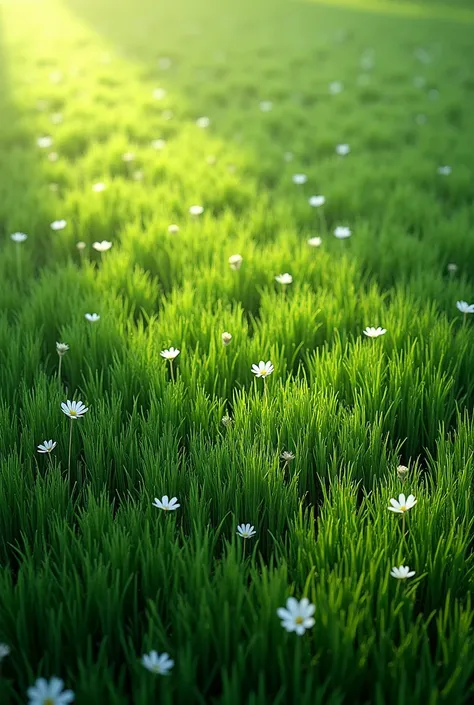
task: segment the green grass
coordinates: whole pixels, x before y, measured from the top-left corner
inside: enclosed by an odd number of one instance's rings
[[[12,648],[0,667],[0,703],[26,703],[26,689],[40,676],[61,676],[80,705],[174,704],[225,705],[407,705],[472,702],[474,687],[473,585],[474,373],[473,321],[463,322],[455,301],[474,301],[473,113],[474,105],[472,3],[308,2],[237,3],[82,0],[0,3],[0,640]],[[283,631],[276,611],[290,595],[307,596],[316,606],[314,627],[301,638]],[[177,664],[168,678],[151,675],[139,664],[143,652],[167,651]],[[89,412],[73,427],[71,476],[68,482],[69,423],[59,405],[72,397],[88,404]],[[418,503],[407,515],[405,539],[400,519],[386,508],[400,492],[415,494]],[[266,393],[249,368],[261,359],[274,362]],[[167,514],[152,506],[153,497],[178,496],[180,510]],[[178,346],[174,384],[159,351]],[[258,535],[245,543],[235,534],[238,522],[254,523]],[[404,563],[417,573],[402,583],[389,576],[392,567]],[[36,445],[52,437],[58,444],[51,457],[36,454]],[[364,327],[382,325],[389,331],[376,341],[361,335]],[[59,381],[55,341],[69,343]],[[331,233],[338,224],[352,228],[352,238],[338,242]],[[290,271],[295,281],[283,292],[273,277]],[[103,238],[114,244],[102,257],[90,245]],[[227,259],[237,252],[244,258],[241,270],[232,272]],[[327,196],[321,211],[307,205],[313,193]],[[55,139],[51,149],[38,149],[36,139],[49,134]],[[350,143],[351,153],[345,159],[334,154],[337,143]],[[342,80],[344,91],[331,96],[327,84]],[[296,458],[285,468],[279,456],[287,448]],[[29,234],[23,245],[9,239],[16,230]],[[291,183],[295,172],[309,175],[305,186]],[[201,203],[205,214],[193,219],[187,209]],[[64,218],[68,226],[54,233],[49,223]],[[199,116],[210,116],[209,129],[196,127]],[[223,330],[234,335],[228,348],[220,342]],[[172,67],[160,70],[159,57],[171,57]],[[87,311],[101,314],[97,324],[85,321]],[[260,112],[260,101],[273,101],[272,112]],[[167,140],[162,152],[149,146],[156,139]],[[160,102],[152,97],[156,87],[168,91]],[[403,485],[395,468],[410,467]],[[315,235],[323,239],[319,249],[306,244]],[[449,177],[436,173],[445,164],[453,168]],[[64,121],[53,125],[50,114],[60,112]],[[98,181],[108,186],[101,194],[91,189]],[[123,162],[124,152],[135,152],[134,162]]]

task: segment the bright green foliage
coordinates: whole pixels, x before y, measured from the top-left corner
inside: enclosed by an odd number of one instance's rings
[[[457,311],[456,300],[474,301],[473,4],[377,0],[326,2],[99,0],[0,2],[0,640],[12,648],[0,668],[0,704],[26,703],[26,689],[39,676],[59,676],[75,691],[77,705],[182,704],[217,705],[430,705],[471,703],[474,696],[473,576],[474,354],[472,321]],[[283,631],[276,613],[289,595],[306,596],[316,605],[315,626],[301,638]],[[139,661],[150,650],[167,651],[177,664],[168,678],[151,675]],[[82,399],[90,411],[73,426],[71,480],[68,485],[69,422],[59,407],[67,399]],[[402,491],[418,500],[404,520],[386,508]],[[180,510],[166,513],[152,506],[153,497],[178,496]],[[271,359],[276,371],[265,381],[253,378],[250,367]],[[403,563],[417,572],[405,583],[390,577],[391,568]],[[182,351],[173,364],[175,383],[160,351],[173,345]],[[238,522],[254,524],[258,536],[245,542],[235,534]],[[59,380],[55,341],[69,343]],[[383,325],[388,333],[373,341],[362,334],[364,327]],[[58,442],[51,456],[37,454],[36,446],[50,437]],[[340,224],[352,228],[352,238],[339,242],[331,233]],[[107,253],[94,252],[92,242],[107,239],[114,244]],[[321,210],[309,207],[308,198],[319,193],[327,198]],[[273,278],[291,272],[294,282],[283,289]],[[242,269],[232,272],[227,259],[240,252]],[[37,138],[52,135],[53,147],[38,148]],[[30,236],[22,245],[10,241],[17,230]],[[328,85],[342,80],[345,90],[332,96]],[[348,157],[334,153],[339,143],[351,144]],[[205,206],[202,217],[188,214],[193,203]],[[292,183],[294,173],[308,174],[305,186]],[[66,228],[53,232],[49,223],[65,218]],[[291,463],[279,459],[283,449],[295,452]],[[97,324],[85,321],[86,312],[101,314]],[[225,330],[234,336],[228,348],[220,340]],[[410,467],[403,485],[395,468]],[[273,110],[262,113],[260,101],[273,101]],[[308,246],[307,239],[321,236],[321,247]],[[206,129],[195,125],[205,115],[212,121]],[[437,173],[443,164],[453,167],[450,176]],[[167,140],[163,150],[150,146],[157,139]]]

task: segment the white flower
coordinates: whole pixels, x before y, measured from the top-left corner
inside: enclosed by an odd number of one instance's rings
[[[97,322],[100,318],[100,315],[96,313],[86,313],[85,316],[86,320],[92,323],[93,323]]]
[[[177,502],[177,497],[172,497],[174,498],[169,499],[167,495],[165,495],[160,500],[156,497],[152,505],[165,511],[173,511],[179,508],[181,506]]]
[[[415,505],[417,501],[411,493],[406,499],[403,493],[399,495],[398,501],[392,498],[390,502],[392,506],[388,508],[390,511],[403,514],[410,509]]]
[[[166,141],[163,139],[156,139],[151,142],[151,145],[153,149],[158,150],[163,150],[166,145]]]
[[[363,332],[367,337],[374,338],[384,335],[387,331],[387,330],[379,326],[380,327],[374,328],[376,327],[366,327],[366,328]]]
[[[65,228],[67,224],[67,220],[62,219],[62,220],[53,221],[50,225],[51,229],[55,231],[57,231],[61,230]]]
[[[444,165],[446,166],[439,166],[437,172],[441,175],[450,175],[452,171],[452,169],[450,166]]]
[[[292,283],[293,279],[292,275],[288,273],[286,273],[275,276],[275,280],[279,283],[283,285],[287,285]]]
[[[160,355],[165,359],[169,360],[173,360],[180,354],[180,350],[173,347],[169,348],[171,349],[166,349],[160,352]]]
[[[158,61],[158,67],[162,70],[168,70],[171,68],[172,64],[172,60],[168,57],[161,57]]]
[[[456,305],[458,310],[462,313],[465,314],[470,313],[474,313],[474,304],[470,304],[470,305],[465,301],[457,301]]]
[[[260,104],[260,110],[263,112],[269,112],[271,111],[273,107],[273,103],[270,101],[261,101]]]
[[[307,175],[303,174],[294,174],[292,178],[293,183],[297,185],[301,185],[306,183],[307,181]]]
[[[334,81],[329,84],[329,92],[333,95],[335,95],[341,93],[343,89],[343,84],[339,81]]]
[[[166,96],[167,94],[165,89],[161,88],[158,88],[153,91],[152,95],[155,100],[163,100]]]
[[[177,224],[170,224],[168,227],[168,232],[171,234],[176,234],[178,233],[180,228],[179,227]]]
[[[226,332],[224,332],[221,337],[222,339],[222,343],[226,346],[227,346],[231,343],[232,339],[232,335],[230,333]]]
[[[1,663],[3,659],[9,655],[11,650],[9,646],[3,643],[0,643],[0,663]]]
[[[293,160],[294,156],[292,152],[285,152],[283,156],[285,162],[289,163],[290,162]]]
[[[252,366],[251,371],[255,374],[257,378],[260,377],[266,377],[271,374],[274,370],[274,365],[269,361],[265,362],[261,360],[258,365],[254,364]]]
[[[80,401],[70,401],[68,399],[66,403],[61,403],[61,408],[63,412],[70,418],[74,420],[80,418],[88,411],[88,407],[87,407]]]
[[[60,71],[52,71],[49,76],[49,79],[51,83],[55,84],[59,84],[63,79],[63,73]]]
[[[299,636],[303,635],[307,629],[313,628],[315,621],[313,617],[315,610],[315,605],[311,604],[307,598],[303,598],[299,601],[292,597],[288,597],[286,604],[286,608],[278,608],[277,613],[282,621],[282,625],[287,632],[295,632]]]
[[[340,156],[345,156],[349,154],[350,152],[350,146],[347,144],[340,144],[336,146],[336,153]]]
[[[82,241],[80,241],[76,243],[76,246],[79,251],[80,249],[80,251],[85,249],[86,247],[86,243]]]
[[[50,440],[49,441],[45,440],[42,444],[39,444],[37,448],[37,452],[41,454],[51,453],[54,448],[56,447],[57,443],[56,441]]]
[[[168,653],[159,654],[153,650],[148,654],[144,654],[141,660],[142,665],[149,671],[155,674],[162,675],[169,675],[170,672],[174,665],[174,661],[170,659]]]
[[[50,115],[50,119],[51,121],[54,125],[58,125],[62,123],[63,121],[63,117],[61,113],[57,112]]]
[[[458,270],[458,265],[454,263],[449,263],[447,266],[447,271],[451,274],[455,274]]]
[[[51,147],[53,143],[53,138],[50,136],[42,136],[44,137],[39,137],[37,140],[37,146],[41,148],[47,149]]]
[[[59,157],[58,153],[56,152],[50,152],[48,155],[48,160],[52,163],[58,161]]]
[[[199,118],[196,121],[196,125],[201,128],[205,128],[209,127],[211,122],[209,118],[204,116]]]
[[[254,531],[254,526],[249,524],[242,524],[237,526],[237,532],[239,536],[245,539],[246,539],[250,538],[257,534],[255,530]]]
[[[280,457],[283,461],[287,463],[292,461],[293,459],[294,461],[295,455],[290,451],[286,451],[286,450],[281,453]]]
[[[211,166],[215,165],[217,163],[217,159],[215,155],[208,155],[206,158],[206,163]]]
[[[310,197],[309,202],[310,206],[317,208],[318,208],[325,204],[325,197],[322,195],[315,195]]]
[[[320,246],[322,242],[322,238],[320,237],[315,237],[308,239],[307,242],[310,246],[314,247],[318,247]]]
[[[226,415],[222,417],[221,422],[226,428],[230,428],[233,424],[234,423],[232,419],[227,415]]]
[[[11,233],[10,238],[16,243],[22,243],[26,241],[28,237],[25,233],[19,232],[17,232],[12,234]]]
[[[393,567],[390,573],[392,577],[402,580],[415,576],[415,571],[410,571],[409,567],[401,565],[400,567]]]
[[[401,465],[400,464],[397,468],[397,475],[399,479],[403,482],[404,482],[408,475],[409,471],[408,467]]]
[[[50,183],[49,185],[49,189],[53,192],[57,192],[59,188],[58,184],[56,183]]]
[[[28,688],[27,693],[29,700],[28,705],[68,705],[74,701],[75,696],[72,690],[64,690],[64,683],[60,678],[53,677],[48,681],[43,678],[38,678],[33,686]]]
[[[243,261],[243,257],[239,254],[236,254],[229,257],[228,262],[232,270],[239,270],[241,267]]]
[[[204,211],[204,207],[200,205],[192,205],[189,209],[189,213],[194,216],[198,216],[202,214]]]
[[[92,187],[93,192],[100,193],[98,192],[102,192],[106,190],[106,184],[102,182],[97,182],[99,183],[95,183]]]
[[[137,170],[133,173],[132,177],[135,181],[139,181],[143,180],[144,173],[143,170]]]
[[[65,343],[56,342],[56,350],[59,356],[63,356],[67,353],[69,349],[69,345]]]
[[[130,162],[134,160],[135,158],[135,153],[131,152],[127,152],[122,155],[122,160],[125,162]]]
[[[163,119],[168,121],[172,119],[174,115],[174,114],[171,110],[167,109],[169,110],[164,110],[161,115],[161,116]]]
[[[100,252],[104,252],[110,249],[111,248],[113,243],[105,240],[104,240],[100,242],[95,242],[91,245],[96,251]]]
[[[333,233],[336,238],[339,239],[344,239],[349,238],[352,234],[351,230],[348,227],[344,226],[339,226],[337,227],[336,227]]]

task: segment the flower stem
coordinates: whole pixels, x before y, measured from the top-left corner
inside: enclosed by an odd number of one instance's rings
[[[61,373],[62,361],[62,357],[60,354],[59,358],[58,373],[58,380],[61,381]]]
[[[73,421],[71,418],[70,423],[69,445],[68,460],[68,485],[70,485],[71,475],[71,461],[72,439],[72,433]]]
[[[173,360],[170,360],[170,369],[171,379],[173,383],[175,382],[173,366]]]
[[[464,313],[463,320],[463,328],[466,324],[467,316],[467,313]]]
[[[22,276],[21,257],[20,247],[17,244],[16,249],[17,268],[18,280],[19,284],[21,285]]]

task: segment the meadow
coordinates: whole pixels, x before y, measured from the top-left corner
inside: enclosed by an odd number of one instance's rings
[[[474,699],[473,519],[474,437],[474,137],[474,3],[366,0],[243,0],[239,2],[126,0],[5,0],[0,7],[0,705],[67,705],[191,704],[204,705],[461,705]]]

